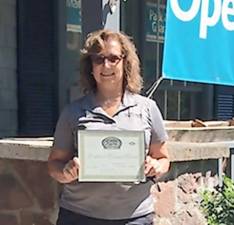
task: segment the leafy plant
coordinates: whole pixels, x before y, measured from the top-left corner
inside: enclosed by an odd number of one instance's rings
[[[233,225],[234,223],[234,185],[233,181],[229,178],[225,176],[224,177],[223,188],[216,187],[213,191],[207,190],[205,190],[202,194],[201,208],[204,213],[208,223],[208,225]]]

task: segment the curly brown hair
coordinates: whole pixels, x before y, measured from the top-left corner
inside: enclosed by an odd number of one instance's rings
[[[84,47],[81,51],[80,67],[81,71],[81,82],[82,88],[85,93],[96,90],[96,82],[92,74],[92,62],[90,57],[92,54],[99,53],[104,48],[105,42],[108,38],[112,38],[116,40],[121,44],[122,50],[122,54],[124,55],[123,62],[123,69],[124,77],[123,88],[133,93],[140,93],[143,86],[143,80],[140,74],[140,64],[138,56],[136,52],[136,48],[130,38],[125,34],[121,32],[115,32],[110,30],[102,29],[89,34],[85,42]]]

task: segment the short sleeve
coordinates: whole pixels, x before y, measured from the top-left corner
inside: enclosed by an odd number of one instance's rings
[[[73,151],[74,149],[74,141],[71,123],[71,114],[68,106],[62,112],[57,123],[54,135],[54,139],[53,148],[55,149],[68,150]]]
[[[150,101],[150,106],[149,110],[150,112],[151,130],[151,143],[163,142],[167,140],[168,138],[167,132],[166,132],[162,116],[160,111],[155,101],[151,100]]]

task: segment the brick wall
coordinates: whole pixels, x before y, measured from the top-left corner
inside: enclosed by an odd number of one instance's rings
[[[0,137],[4,136],[8,136],[15,135],[17,131],[17,87],[16,64],[16,0],[0,0]]]
[[[216,170],[217,166],[217,160],[198,160],[196,161],[173,163],[172,166],[171,171],[165,181],[159,182],[153,186],[152,193],[154,197],[155,203],[155,210],[156,216],[154,225],[208,225],[200,209],[201,193],[205,188],[210,189],[218,185],[218,179]]]
[[[54,224],[55,219],[57,215],[58,184],[50,178],[47,172],[47,163],[43,162],[27,160],[14,160],[0,159],[0,225],[50,225]]]

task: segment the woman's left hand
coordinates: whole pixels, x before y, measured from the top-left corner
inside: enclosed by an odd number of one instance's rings
[[[145,164],[145,175],[149,177],[156,176],[154,177],[159,177],[163,175],[168,172],[170,165],[169,156],[165,141],[161,143],[157,143],[153,144],[150,145],[149,153],[146,157]]]
[[[155,176],[159,177],[158,176],[162,175],[161,166],[160,162],[158,161],[160,160],[155,159],[150,156],[147,156],[145,162],[145,175],[149,177]]]

